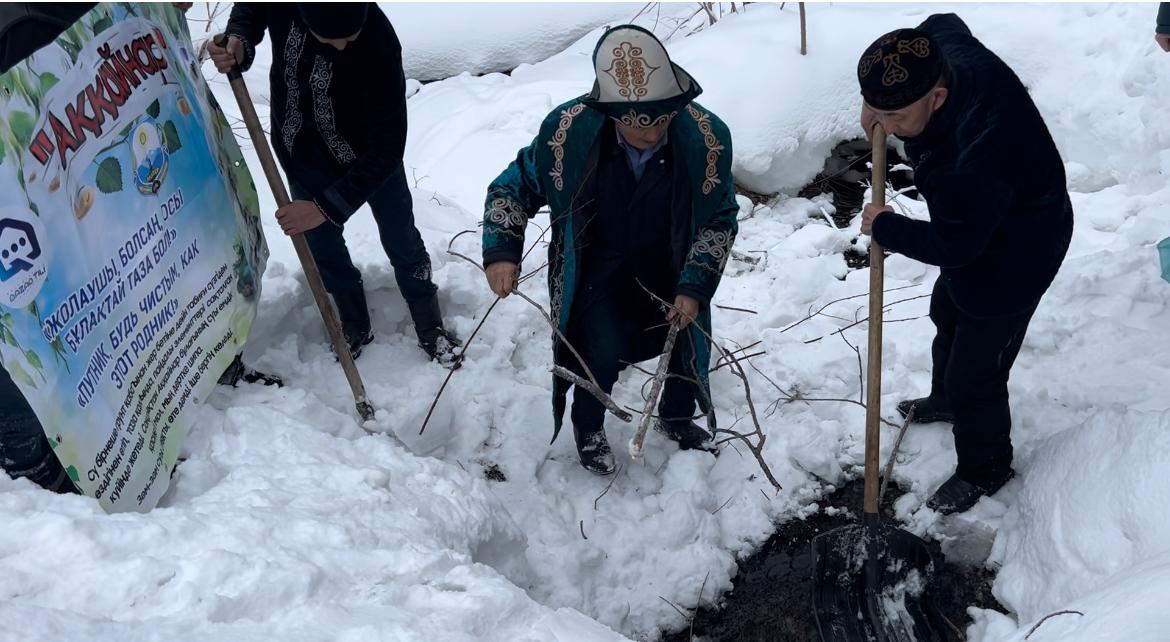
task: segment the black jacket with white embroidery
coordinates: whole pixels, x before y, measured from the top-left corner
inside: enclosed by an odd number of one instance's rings
[[[289,178],[309,190],[327,218],[337,224],[343,223],[371,196],[402,163],[407,128],[405,88],[401,46],[391,24],[376,4],[370,3],[367,21],[358,38],[340,51],[315,39],[299,16],[295,4],[236,3],[225,32],[243,39],[246,51],[245,70],[252,65],[256,48],[268,30],[272,49],[271,82],[271,137],[276,155]]]

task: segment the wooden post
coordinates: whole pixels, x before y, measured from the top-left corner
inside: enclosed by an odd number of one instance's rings
[[[806,16],[805,2],[799,2],[800,27],[801,37],[801,50],[800,48],[801,55],[807,55],[807,39]]]

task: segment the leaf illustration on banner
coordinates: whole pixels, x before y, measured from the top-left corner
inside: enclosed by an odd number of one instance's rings
[[[168,154],[172,154],[181,149],[182,144],[174,121],[167,121],[163,127],[164,141]]]
[[[74,482],[80,482],[80,476],[76,468],[72,464],[66,468],[67,475]]]
[[[69,365],[67,356],[64,345],[59,335],[50,345],[52,349],[55,361],[58,361],[65,369],[67,373],[71,372]]]
[[[95,181],[98,188],[103,194],[109,194],[121,191],[123,188],[123,183],[122,168],[119,160],[113,156],[109,156],[101,161],[98,168]]]
[[[26,385],[36,390],[37,386],[35,382],[23,368],[19,362],[14,360],[5,366],[13,380]]]
[[[0,325],[0,340],[9,345],[18,348],[20,347],[14,335],[7,327]]]
[[[9,128],[20,148],[24,148],[28,146],[32,139],[34,127],[34,119],[30,114],[20,111],[12,111],[7,114],[8,118]]]
[[[93,23],[92,28],[93,33],[95,36],[112,26],[112,21],[111,17],[107,15]]]
[[[156,100],[151,103],[146,110],[146,113],[153,118],[157,119],[159,116],[161,111],[160,100]]]
[[[59,82],[59,78],[54,73],[46,72],[39,75],[42,96],[46,94]]]
[[[43,364],[40,359],[36,352],[32,350],[27,350],[25,353],[25,357],[31,366],[39,370],[43,370]]]
[[[58,40],[57,43],[66,53],[69,57],[72,64],[76,64],[76,61],[81,49],[80,45],[74,42],[63,34]]]

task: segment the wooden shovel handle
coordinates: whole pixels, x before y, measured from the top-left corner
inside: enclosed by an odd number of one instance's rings
[[[317,265],[304,235],[300,233],[290,236],[337,357],[342,367],[354,398],[357,411],[363,420],[374,419],[374,409],[367,397],[364,385],[347,345],[338,319],[326,291]],[[245,82],[238,66],[234,66],[227,75],[254,148],[256,152],[278,207],[282,207],[290,203],[290,197],[276,164],[267,138],[262,128]],[[227,38],[223,33],[215,38],[217,46],[226,46]]]
[[[879,462],[880,440],[882,332],[884,281],[884,258],[882,249],[876,240],[871,238],[869,252],[870,269],[866,422],[865,467],[864,512],[876,515],[879,509]],[[880,124],[875,124],[872,134],[872,202],[879,207],[885,205],[886,151],[886,134]]]

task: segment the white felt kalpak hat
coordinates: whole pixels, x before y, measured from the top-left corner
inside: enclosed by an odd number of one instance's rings
[[[652,33],[634,25],[620,25],[607,31],[599,41],[593,56],[596,79],[592,90],[583,102],[628,125],[642,127],[649,127],[663,122],[702,92],[701,88],[685,70],[671,62],[666,49]]]

